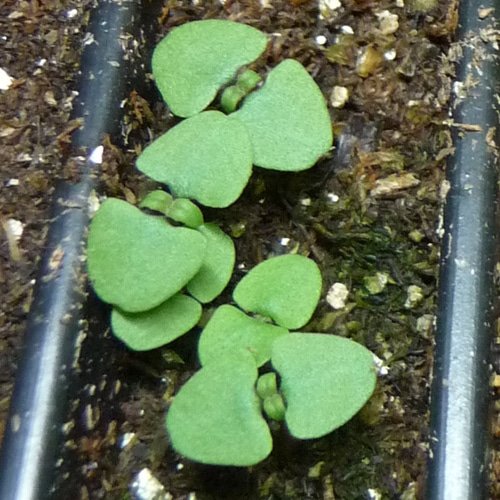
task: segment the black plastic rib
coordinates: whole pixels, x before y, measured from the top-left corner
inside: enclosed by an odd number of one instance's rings
[[[79,183],[63,182],[57,187],[47,243],[38,278],[34,302],[29,316],[24,348],[12,399],[0,460],[0,499],[5,500],[34,500],[47,498],[54,476],[57,451],[62,438],[61,426],[65,415],[68,385],[78,350],[80,313],[84,299],[85,286],[82,270],[84,235],[88,221],[89,197],[94,187],[100,163],[87,160],[83,162]],[[84,150],[88,156],[100,143],[104,134],[117,135],[123,110],[120,104],[126,94],[127,80],[131,75],[130,64],[133,54],[130,49],[140,2],[123,0],[99,2],[92,15],[82,58],[79,94],[72,118],[85,117],[84,125],[73,137],[74,150]]]
[[[445,208],[445,235],[443,239],[436,349],[431,405],[431,453],[426,498],[430,500],[479,500],[487,498],[487,464],[489,352],[493,323],[493,284],[497,237],[497,177],[498,159],[495,144],[498,144],[498,88],[499,66],[494,47],[494,34],[490,29],[495,26],[494,14],[486,9],[495,7],[495,0],[468,0],[460,2],[460,18],[459,39],[463,54],[459,62],[455,88],[457,95],[453,116],[456,152],[449,162],[448,178],[450,186]]]

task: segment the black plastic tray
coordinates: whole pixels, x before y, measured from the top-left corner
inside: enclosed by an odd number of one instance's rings
[[[464,98],[457,100],[453,115],[453,125],[456,151],[449,163],[449,190],[445,207],[437,332],[431,408],[431,448],[426,499],[480,500],[486,498],[490,343],[494,318],[493,276],[496,259],[497,222],[497,179],[498,101],[497,97],[499,68],[492,43],[480,42],[480,32],[492,24],[491,17],[480,20],[479,8],[494,7],[494,0],[482,1],[461,2],[459,39],[463,41],[463,56],[458,64],[457,82],[465,82],[469,73],[477,83]],[[31,500],[47,498],[57,470],[55,462],[62,439],[61,427],[65,418],[73,364],[78,355],[79,335],[85,300],[82,260],[90,197],[99,171],[99,160],[90,154],[99,147],[104,134],[118,135],[122,109],[120,104],[134,75],[132,52],[123,49],[123,34],[139,35],[141,27],[140,4],[138,0],[100,1],[93,14],[89,30],[95,41],[84,50],[78,103],[74,111],[74,117],[85,116],[85,125],[74,137],[74,150],[85,150],[87,155],[78,184],[62,183],[56,191],[53,218],[28,325],[23,356],[15,386],[0,459],[0,499]]]
[[[34,299],[29,316],[23,351],[13,394],[0,457],[0,500],[35,500],[47,498],[56,473],[56,460],[63,437],[62,426],[67,414],[70,387],[81,341],[80,322],[84,319],[83,310],[86,299],[86,289],[82,261],[92,193],[96,185],[100,167],[99,148],[105,135],[118,136],[123,110],[121,105],[136,71],[134,53],[125,42],[138,36],[141,25],[140,10],[141,4],[138,0],[104,1],[99,2],[90,20],[87,41],[82,58],[78,97],[73,110],[73,118],[84,117],[84,125],[73,135],[72,144],[75,155],[82,157],[79,183],[60,182],[56,189],[46,247],[37,279]]]
[[[494,269],[497,261],[498,229],[498,126],[500,66],[489,32],[493,24],[491,16],[481,19],[480,10],[498,7],[498,1],[461,1],[458,37],[463,54],[458,64],[454,90],[457,95],[453,112],[454,145],[456,149],[448,164],[449,191],[446,198],[444,218],[444,234],[441,250],[441,264],[435,359],[431,403],[431,451],[427,485],[427,499],[483,499],[487,496],[488,440],[489,378],[491,374],[490,350],[495,322]],[[467,82],[476,82],[471,88],[465,89]],[[466,97],[460,96],[463,89]]]

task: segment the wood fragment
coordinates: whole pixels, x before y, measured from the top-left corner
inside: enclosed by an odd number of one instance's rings
[[[451,127],[458,128],[465,131],[476,132],[480,132],[483,130],[481,126],[476,124],[471,124],[461,123],[450,121],[445,121],[443,124]]]

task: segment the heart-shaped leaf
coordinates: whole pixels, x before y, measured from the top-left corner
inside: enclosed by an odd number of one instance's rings
[[[137,160],[137,166],[143,173],[157,181],[167,184],[177,197],[192,198],[207,206],[214,207],[226,207],[237,199],[246,185],[251,174],[252,162],[252,151],[247,131],[243,124],[217,111],[207,111],[182,122],[157,139],[144,150]]]
[[[130,349],[141,351],[155,349],[171,342],[193,328],[199,320],[202,310],[201,305],[195,300],[185,295],[177,294],[172,297],[154,309],[141,313],[127,313],[115,308],[112,312],[111,323],[114,335],[124,342]]]
[[[170,226],[164,219],[145,214],[130,204],[118,199],[108,199],[102,205],[94,217],[90,225],[88,240],[88,269],[89,277],[96,292],[104,301],[112,304],[127,312],[139,312],[153,308],[165,301],[185,286],[201,267],[205,252],[205,238],[197,231],[190,229]]]
[[[185,24],[172,30],[155,48],[152,61],[153,74],[161,94],[173,113],[182,117],[189,117],[203,110],[214,98],[220,87],[231,80],[240,67],[257,59],[267,46],[267,37],[261,32],[250,26],[225,20],[203,20]]]
[[[202,265],[199,271],[187,285],[187,290],[198,300],[203,303],[210,302],[220,294],[228,283],[231,277],[235,260],[235,251],[234,244],[231,238],[224,233],[216,224],[206,223],[197,228],[205,236],[207,243],[205,257]]]
[[[166,425],[173,447],[184,456],[198,462],[217,465],[249,466],[259,462],[268,456],[272,448],[272,441],[269,429],[261,413],[254,387],[257,377],[257,368],[253,356],[244,352],[230,354],[218,362],[207,364],[186,383],[175,397],[167,414]]]
[[[240,110],[230,116],[243,122],[248,128],[254,152],[254,164],[264,168],[286,171],[298,171],[306,169],[314,165],[320,156],[326,153],[332,145],[332,129],[330,117],[321,91],[303,66],[295,60],[288,59],[282,62],[270,72],[263,87],[248,96],[245,100]]]
[[[271,358],[271,348],[274,341],[281,336],[287,334],[288,330],[250,317],[231,305],[223,305],[216,310],[201,334],[198,346],[198,352],[200,360],[203,365],[223,359],[230,353],[244,350],[254,355],[258,366],[261,366]]]
[[[293,333],[275,340],[272,351],[272,363],[281,377],[281,389],[287,404],[285,419],[291,434],[300,439],[310,439],[320,437],[341,426],[356,414],[367,401],[373,392],[376,382],[375,368],[372,353],[361,345],[351,340],[333,335],[305,333]]]
[[[319,269],[315,262],[303,256],[297,255],[286,255],[271,258],[259,264],[248,273],[238,284],[233,293],[233,298],[237,304],[245,310],[263,315],[272,319],[279,325],[289,329],[295,329],[304,326],[310,319],[317,305],[321,291],[322,281]]]

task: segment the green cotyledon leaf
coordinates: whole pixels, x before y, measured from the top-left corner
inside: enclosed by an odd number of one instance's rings
[[[200,318],[202,310],[201,305],[195,300],[190,297],[181,294],[177,294],[155,308],[141,313],[127,313],[116,308],[112,310],[111,320],[112,330],[115,336],[121,340],[131,349],[141,351],[155,349],[171,342],[193,328]]]
[[[282,62],[270,72],[263,86],[245,99],[241,108],[229,116],[242,122],[247,126],[253,149],[254,164],[260,167],[283,171],[300,171],[313,166],[332,146],[332,126],[325,100],[319,88],[310,75],[300,63],[294,60],[289,59]]]
[[[231,277],[233,271],[235,259],[235,249],[233,240],[220,229],[216,224],[210,223],[206,223],[201,225],[197,228],[203,235],[206,239],[207,244],[205,256],[203,263],[199,271],[187,285],[187,291],[203,304],[212,301],[221,293],[228,283]]]
[[[269,317],[279,325],[289,329],[295,329],[304,326],[310,319],[318,303],[322,286],[322,278],[317,264],[312,260],[300,255],[285,255],[271,258],[262,262],[252,269],[238,284],[233,293],[233,298],[238,305],[247,311],[260,314]]]
[[[176,197],[192,198],[204,205],[219,208],[228,206],[238,198],[249,180],[252,167],[252,151],[247,130],[242,123],[232,120],[219,111],[206,111],[183,121],[158,138],[144,150],[137,160],[137,166],[143,173],[157,181],[168,185]]]
[[[219,89],[233,78],[240,67],[252,62],[262,54],[267,44],[267,36],[251,26],[226,20],[216,20],[212,19],[187,23],[172,30],[155,48],[152,61],[153,74],[157,85],[165,101],[175,115],[183,117],[190,117],[205,109],[215,97]]]
[[[162,218],[146,214],[124,201],[112,198],[105,201],[97,212],[90,224],[87,249],[87,265],[90,280],[96,292],[102,300],[112,304],[127,312],[139,312],[154,308],[175,294],[186,285],[201,267],[205,253],[206,241],[200,232],[191,229],[171,226]]]
[[[313,333],[292,333],[276,340],[272,349],[272,364],[281,377],[280,389],[286,401],[285,421],[291,434],[298,439],[311,439],[323,436],[344,424],[360,410],[372,394],[376,384],[376,375],[373,354],[363,346],[349,339],[332,335]]]
[[[203,463],[217,465],[248,466],[258,463],[268,456],[272,448],[272,441],[270,431],[261,413],[259,402],[254,386],[258,375],[257,366],[252,354],[244,352],[233,352],[217,362],[207,364],[182,386],[179,392],[174,398],[166,417],[166,427],[173,446],[177,452],[192,460]]]

